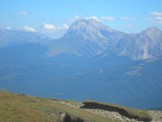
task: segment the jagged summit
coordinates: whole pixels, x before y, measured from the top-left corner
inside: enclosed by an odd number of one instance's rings
[[[140,33],[137,34],[130,39],[128,44],[127,45],[124,49],[122,53],[124,52],[124,55],[128,55],[130,57],[134,60],[136,60],[152,58],[162,55],[162,31],[159,29],[155,27],[151,27],[145,30]]]
[[[64,40],[61,42],[68,42],[68,44],[66,44],[66,49],[67,49],[76,54],[76,53],[80,55],[85,55],[89,57],[94,56],[104,51],[107,45],[108,40],[107,35],[108,37],[109,33],[113,31],[112,29],[101,23],[93,19],[78,19],[71,25],[65,34],[62,38],[61,40]],[[70,46],[70,50],[69,48]],[[63,50],[65,49],[61,49]],[[66,51],[62,51],[64,52]]]
[[[75,31],[84,31],[82,30],[86,31],[90,31],[101,30],[105,29],[110,31],[111,32],[114,30],[112,29],[98,21],[97,21],[94,19],[79,19],[75,21],[70,27],[68,31],[68,32]]]
[[[78,40],[84,41],[88,41],[97,43],[101,43],[99,44],[105,46],[108,45],[106,44],[112,42],[113,44],[112,40],[115,40],[115,42],[120,39],[127,35],[126,33],[115,30],[105,25],[100,22],[95,20],[96,19],[79,19],[72,23],[68,30],[63,37],[64,38],[72,38]]]
[[[64,42],[64,46],[66,43],[66,48],[61,48],[61,52],[68,52],[70,49],[70,52],[83,56],[87,56],[90,57],[98,55],[104,52],[108,46],[113,49],[115,48],[112,46],[116,45],[117,42],[126,35],[125,33],[118,31],[114,30],[98,21],[97,21],[93,19],[78,19],[80,20],[76,20],[69,28],[65,34],[60,40],[58,43],[62,42],[61,43],[60,45],[62,45]],[[54,55],[58,55],[56,54],[54,53]],[[59,51],[60,53],[60,48]],[[56,52],[58,52],[57,50]]]
[[[114,30],[98,21],[97,21],[93,19],[79,19],[77,20],[70,26],[68,30],[64,36],[65,36],[66,39],[67,37],[74,38],[81,38],[83,40],[89,40],[94,41],[103,40],[107,40],[107,38],[105,34],[111,33],[116,31]]]
[[[105,56],[110,54],[111,53],[115,54],[119,56],[126,56],[134,60],[146,59],[156,57],[162,55],[162,31],[155,27],[151,27],[139,33],[135,34],[129,34],[112,29],[109,27],[94,19],[79,19],[72,23],[71,25],[63,37],[55,44],[55,50],[53,50],[52,55],[58,55],[61,53],[69,53],[76,54],[82,56],[86,56],[91,57],[100,55]],[[62,47],[60,48],[58,50],[58,47]]]
[[[153,40],[155,40],[155,38],[157,38],[162,35],[162,31],[159,29],[155,27],[151,27],[145,30],[141,33],[142,35],[150,38]]]
[[[144,31],[152,31],[150,32],[157,31],[161,31],[161,30],[154,26],[150,27]]]

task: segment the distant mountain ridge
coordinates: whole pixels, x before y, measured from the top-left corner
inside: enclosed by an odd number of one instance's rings
[[[51,40],[46,36],[42,34],[35,32],[36,33],[31,32],[27,32],[18,30],[0,30],[0,47],[7,47],[17,45],[29,43],[33,43],[37,44],[46,45],[48,42],[49,44],[49,40]]]
[[[135,35],[131,37],[131,39],[129,40],[127,45],[125,46],[123,51],[122,52],[123,55],[127,55],[131,57],[131,58],[136,60],[143,59],[153,58],[158,56],[162,55],[162,31],[157,28],[153,27],[151,27],[146,30],[142,31],[142,32]]]
[[[0,47],[5,47],[17,45],[22,44],[31,43],[40,44],[45,46],[49,49],[48,50],[47,54],[50,56],[56,56],[64,54],[89,57],[94,57],[99,56],[106,57],[112,54],[121,57],[121,56],[125,56],[133,60],[137,60],[144,59],[154,58],[162,55],[162,31],[155,27],[151,27],[139,33],[135,34],[129,34],[119,31],[113,29],[105,25],[100,22],[93,19],[80,19],[78,20],[77,20],[73,23],[71,25],[65,34],[60,39],[52,40],[46,36],[42,34],[15,30],[0,30]]]
[[[153,58],[162,55],[162,31],[157,28],[153,27],[148,28],[148,29],[136,34],[129,34],[112,29],[109,27],[93,19],[79,19],[72,24],[62,38],[58,39],[59,40],[54,40],[50,46],[50,49],[49,54],[52,55],[59,55],[64,53],[71,54],[75,54],[81,56],[85,56],[92,57],[103,54],[106,55],[110,55],[108,54],[114,53],[119,56],[127,56],[133,60],[137,60],[144,59]]]

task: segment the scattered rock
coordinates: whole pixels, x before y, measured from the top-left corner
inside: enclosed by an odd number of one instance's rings
[[[80,118],[81,117],[76,117],[69,115],[71,114],[65,113],[60,113],[60,122],[89,122],[85,120]]]
[[[149,113],[152,117],[154,119],[150,122],[162,122],[162,111],[152,110],[150,110]]]

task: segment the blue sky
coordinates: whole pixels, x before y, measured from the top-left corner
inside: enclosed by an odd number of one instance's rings
[[[43,33],[52,37],[57,38],[63,35],[63,33],[67,30],[69,25],[77,19],[80,18],[92,18],[96,19],[100,21],[111,28],[129,33],[136,33],[141,31],[151,26],[159,27],[162,31],[162,0],[0,0],[0,29],[13,29],[29,31],[34,32],[38,32]]]

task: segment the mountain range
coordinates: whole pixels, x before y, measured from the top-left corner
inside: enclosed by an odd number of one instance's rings
[[[101,55],[105,56],[113,53],[117,55],[118,56],[127,56],[133,60],[137,60],[144,59],[153,58],[162,55],[162,31],[157,28],[153,27],[148,28],[148,29],[136,34],[129,34],[112,29],[109,27],[93,19],[87,19],[89,20],[81,19],[73,23],[63,37],[57,40],[53,41],[51,45],[50,44],[50,49],[51,49],[49,53],[51,55],[58,55],[63,53],[74,54],[80,56],[85,56],[92,57],[96,56]]]
[[[162,108],[161,98],[162,99],[161,91],[162,93],[162,76],[161,78],[162,70],[161,71],[162,63],[162,31],[155,27],[151,27],[137,34],[129,34],[115,30],[93,19],[79,19],[72,24],[64,35],[58,39],[51,39],[39,33],[31,33],[22,31],[8,30],[0,30],[0,88],[9,90],[14,92],[27,94],[44,97],[70,99],[82,101],[88,99],[106,102],[110,102],[138,108]]]
[[[1,48],[5,47],[9,47],[11,46],[23,44],[30,43],[45,44],[43,45],[47,44],[47,43],[49,39],[48,37],[42,34],[38,33],[27,32],[23,31],[15,30],[0,30],[0,46]]]
[[[62,54],[70,54],[78,56],[85,56],[89,57],[102,56],[106,56],[110,54],[115,54],[118,56],[124,56],[128,57],[133,60],[147,59],[156,57],[162,55],[162,31],[155,27],[151,27],[139,33],[135,34],[129,34],[115,30],[93,19],[80,19],[72,23],[72,24],[64,35],[59,39],[53,40],[42,34],[29,32],[13,30],[0,30],[0,47],[8,47],[16,45],[30,43],[39,44],[47,47],[48,49],[47,55],[52,56],[56,56]]]

